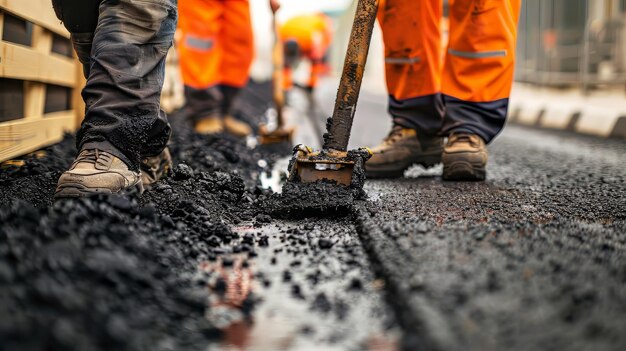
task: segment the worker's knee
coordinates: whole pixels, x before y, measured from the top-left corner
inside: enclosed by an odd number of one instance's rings
[[[140,44],[170,45],[175,31],[177,14],[175,0],[104,0],[100,6],[100,14],[96,36],[105,37],[109,40],[133,44]]]
[[[139,77],[146,77],[156,70],[161,70],[164,59],[172,43],[176,22],[176,9],[172,0],[104,0],[100,8],[100,15],[93,43],[92,58],[95,64],[104,67],[109,71],[114,70],[119,71]],[[160,84],[160,82],[143,82],[148,84],[153,83]]]

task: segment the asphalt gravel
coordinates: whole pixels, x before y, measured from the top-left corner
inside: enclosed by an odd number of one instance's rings
[[[366,181],[367,199],[337,197],[337,204],[351,204],[332,208],[333,197],[320,198],[324,211],[308,211],[299,205],[303,198],[285,199],[260,186],[259,177],[267,173],[280,155],[258,148],[250,149],[245,142],[225,135],[199,136],[173,114],[175,134],[170,148],[177,164],[167,178],[140,196],[102,197],[53,203],[52,196],[57,178],[70,164],[75,153],[71,136],[42,153],[25,157],[26,166],[4,168],[0,176],[0,350],[71,349],[169,350],[178,349],[241,350],[405,350],[428,349],[451,350],[623,350],[626,343],[626,142],[511,126],[490,146],[490,162],[486,182],[442,182],[440,166],[426,171],[416,166],[401,179]],[[384,115],[384,98],[365,93],[356,121],[351,148],[375,144],[390,122]],[[236,116],[253,123],[262,117],[266,104],[244,103]],[[333,105],[323,99],[322,109]]]
[[[72,135],[37,154],[22,157],[26,165],[4,167],[0,177],[0,350],[135,350],[266,349],[321,347],[325,349],[394,349],[397,331],[394,319],[383,302],[382,283],[369,268],[348,211],[332,220],[277,220],[277,210],[270,202],[273,193],[260,187],[259,175],[269,171],[278,154],[266,148],[250,148],[245,141],[226,135],[202,136],[194,134],[188,124],[174,113],[170,118],[174,132],[170,146],[176,165],[167,177],[143,193],[52,202],[57,179],[70,165],[76,152]],[[258,121],[265,110],[251,105],[238,112]]]

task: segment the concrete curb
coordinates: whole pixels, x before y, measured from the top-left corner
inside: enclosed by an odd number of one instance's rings
[[[618,104],[613,104],[609,101],[605,101],[590,103],[588,99],[567,96],[562,99],[552,94],[544,94],[539,90],[536,94],[513,94],[511,100],[509,121],[513,123],[549,129],[566,130],[578,133],[603,137],[622,138],[626,139],[626,111],[623,107],[623,102],[619,100]]]

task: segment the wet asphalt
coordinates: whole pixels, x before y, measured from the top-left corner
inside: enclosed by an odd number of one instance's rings
[[[522,350],[618,350],[626,347],[626,146],[625,140],[602,139],[566,133],[510,125],[489,148],[490,156],[487,181],[483,182],[444,182],[441,178],[441,165],[427,171],[418,166],[408,170],[402,179],[367,181],[365,187],[370,200],[357,203],[349,222],[355,225],[361,247],[367,254],[369,267],[385,286],[382,292],[401,332],[395,347],[402,349],[479,350],[517,349]],[[365,92],[360,102],[351,143],[352,147],[371,146],[377,143],[389,127],[384,98]],[[321,108],[330,114],[332,94],[322,92],[319,97]]]
[[[626,201],[626,144],[622,141],[610,141],[510,126],[491,147],[488,181],[478,183],[464,182],[443,182],[440,177],[441,167],[426,171],[418,168],[408,171],[405,178],[392,181],[368,181],[366,189],[374,200],[360,209],[357,230],[378,274],[387,281],[398,320],[404,330],[408,349],[423,345],[427,349],[458,350],[462,349],[491,350],[509,349],[538,350],[568,349],[573,350],[619,350],[626,345]]]
[[[67,345],[88,345],[90,349],[168,349],[251,350],[624,350],[626,344],[626,142],[509,125],[489,148],[490,160],[486,182],[442,182],[440,165],[427,171],[415,166],[402,179],[367,181],[364,187],[369,197],[327,217],[295,215],[276,215],[271,194],[255,182],[280,156],[257,150],[249,152],[244,143],[221,136],[202,138],[179,132],[172,145],[175,157],[189,166],[177,166],[170,178],[145,193],[137,202],[95,199],[74,204],[52,205],[51,193],[59,173],[69,165],[75,151],[68,140],[49,149],[45,159],[28,161],[26,167],[0,176],[0,212],[8,222],[0,231],[10,245],[0,243],[0,294],[5,302],[0,305],[0,333],[9,343],[0,344],[8,349],[69,349]],[[373,146],[389,128],[384,98],[364,92],[359,104],[351,146]],[[117,268],[114,285],[98,276],[109,276],[111,262],[98,258],[108,252],[123,252],[155,273],[138,285],[133,266]],[[68,239],[82,248],[70,267],[39,263],[40,253],[57,252]],[[335,97],[331,93],[319,91],[319,123],[323,123]],[[260,113],[253,102],[244,115],[253,123]],[[63,321],[50,337],[40,326]],[[63,301],[79,298],[86,306],[66,308]],[[81,267],[83,258],[98,263],[90,272]],[[127,325],[122,335],[109,325]],[[91,306],[98,306],[98,313],[91,319]],[[293,107],[302,119],[306,110]]]
[[[617,350],[626,347],[626,155],[626,142],[509,125],[489,148],[490,157],[487,180],[483,182],[444,182],[441,178],[441,165],[427,171],[418,166],[406,172],[404,178],[393,180],[368,181],[365,187],[371,202],[360,205],[357,216],[357,230],[376,274],[387,282],[388,300],[404,333],[402,346],[407,349],[480,350],[518,349],[523,350]],[[384,120],[384,100],[365,93],[352,143],[370,145],[390,123]]]

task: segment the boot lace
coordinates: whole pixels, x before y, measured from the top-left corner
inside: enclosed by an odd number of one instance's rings
[[[97,149],[92,149],[88,150],[81,151],[78,156],[74,162],[74,164],[83,163],[90,163],[95,165],[100,164],[106,164],[110,161],[112,156],[105,152],[100,151]]]

